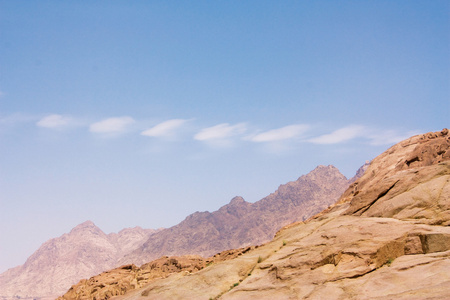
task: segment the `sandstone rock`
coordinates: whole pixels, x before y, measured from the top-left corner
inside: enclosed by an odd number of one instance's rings
[[[293,226],[280,232],[273,241],[250,251],[232,260],[210,266],[188,277],[178,275],[154,281],[136,292],[127,294],[117,299],[293,299],[360,299],[367,295],[385,296],[392,292],[401,295],[416,295],[411,291],[413,286],[416,294],[432,290],[437,287],[442,290],[440,295],[449,289],[445,287],[450,281],[449,276],[445,273],[450,261],[450,248],[446,246],[423,254],[405,255],[407,247],[411,247],[408,236],[415,235],[419,237],[424,234],[430,237],[446,236],[450,237],[450,227],[427,225],[387,218],[375,218],[351,216],[331,216]],[[387,285],[381,289],[375,282],[382,282]],[[422,282],[419,278],[423,274],[427,279]],[[416,267],[421,271],[420,275],[413,271]],[[408,281],[411,275],[414,280]]]
[[[448,162],[450,153],[450,138],[448,130],[445,129],[440,132],[426,134],[412,137],[395,145],[373,160],[363,176],[352,184],[348,190],[341,197],[338,203],[351,202],[346,214],[361,215],[365,213],[370,214],[384,213],[376,209],[380,203],[388,201],[421,183],[428,182],[435,177],[450,174],[450,167]],[[438,199],[440,205],[448,206],[448,199]],[[449,222],[448,216],[445,212],[443,222]],[[439,195],[439,188],[445,188],[447,184],[443,183],[440,187],[436,187]],[[439,179],[445,182],[449,178]],[[428,187],[422,187],[426,191]],[[424,206],[429,207],[425,202]],[[392,204],[397,201],[391,201]]]
[[[83,279],[77,284],[72,286],[67,293],[56,299],[60,300],[79,299],[79,300],[108,299],[111,297],[125,294],[127,292],[144,286],[148,283],[158,278],[165,278],[171,274],[180,273],[180,276],[188,276],[210,265],[235,258],[253,249],[254,247],[243,248],[225,251],[206,259],[196,255],[176,257],[174,256],[170,257],[166,256],[138,267],[134,265],[125,265],[115,269],[102,273],[87,280]]]

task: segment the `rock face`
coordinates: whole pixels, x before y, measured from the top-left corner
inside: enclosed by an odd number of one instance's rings
[[[30,297],[56,297],[64,292],[81,278],[85,278],[109,269],[115,266],[119,257],[141,245],[155,230],[146,230],[139,227],[126,229],[119,232],[107,235],[91,222],[87,221],[77,226],[69,233],[50,240],[43,244],[33,255],[29,257],[25,264],[9,270],[0,275],[0,296],[7,299],[16,296],[23,298]]]
[[[450,299],[450,228],[449,224],[450,204],[450,139],[447,129],[439,132],[416,136],[396,145],[372,161],[364,175],[350,186],[337,204],[305,222],[298,222],[281,229],[272,241],[233,259],[209,266],[189,276],[178,273],[165,278],[152,281],[142,288],[114,299],[364,299]]]
[[[180,255],[195,254],[207,257],[221,251],[252,245],[257,245],[271,240],[276,232],[282,227],[293,222],[304,220],[335,203],[344,190],[348,187],[349,181],[334,166],[318,166],[316,169],[294,181],[280,186],[277,191],[257,202],[253,203],[246,202],[242,197],[234,197],[230,203],[213,212],[197,212],[189,216],[181,223],[173,227],[161,231],[151,236],[140,248],[128,255],[119,262],[122,264],[142,264],[164,255]]]
[[[375,216],[394,217],[400,219],[413,219],[420,223],[450,225],[450,219],[448,198],[442,196],[448,194],[449,188],[448,183],[449,179],[447,162],[450,158],[450,138],[448,129],[442,131],[413,137],[394,146],[376,158],[368,168],[365,174],[349,188],[341,198],[340,202],[351,202],[345,214],[363,216]]]

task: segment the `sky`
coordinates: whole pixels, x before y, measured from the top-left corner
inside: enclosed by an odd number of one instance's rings
[[[68,232],[78,224],[90,219],[107,234],[128,227],[158,228],[174,226],[195,211],[215,211],[238,195],[250,202],[255,202],[275,191],[279,185],[295,180],[320,165],[334,165],[349,179],[358,168],[397,142],[415,134],[441,130],[449,126],[450,104],[450,1],[94,1],[0,1],[0,272],[23,263],[45,241]]]

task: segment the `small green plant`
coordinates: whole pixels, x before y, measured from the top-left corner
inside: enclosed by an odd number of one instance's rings
[[[259,256],[258,259],[257,263],[261,263],[263,260],[261,256]]]
[[[386,263],[389,267],[390,267],[390,266],[394,260],[393,258],[389,258]]]
[[[286,246],[287,242],[286,240],[283,240],[283,246]]]
[[[239,282],[234,283],[231,287],[230,285],[230,290],[239,285]]]

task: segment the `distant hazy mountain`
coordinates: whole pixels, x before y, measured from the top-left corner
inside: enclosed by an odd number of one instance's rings
[[[207,257],[221,251],[252,245],[257,245],[271,240],[277,231],[284,226],[293,222],[304,220],[328,207],[336,201],[350,183],[334,166],[318,166],[316,169],[294,181],[280,186],[277,191],[257,202],[253,203],[246,202],[242,197],[234,197],[230,203],[213,212],[197,212],[190,215],[178,225],[163,230],[153,235],[140,247],[119,261],[123,264],[128,263],[142,264],[164,255],[174,255],[197,254]]]
[[[118,233],[106,234],[91,222],[87,221],[73,228],[71,232],[45,242],[34,254],[29,257],[24,265],[13,268],[0,275],[0,298],[12,298],[12,296],[29,297],[55,297],[64,292],[81,278],[89,277],[98,273],[115,267],[119,258],[140,246],[152,234],[157,230],[143,229],[139,227],[124,229]]]
[[[140,265],[165,255],[174,255],[195,254],[207,257],[224,250],[234,249],[250,245],[257,245],[271,240],[278,230],[288,224],[306,219],[335,203],[350,183],[334,166],[318,166],[316,169],[294,181],[280,186],[277,191],[255,203],[246,202],[242,197],[234,197],[230,203],[213,212],[197,212],[189,216],[178,225],[158,231],[139,228],[125,229],[120,232],[106,235],[90,221],[77,226],[69,233],[44,243],[27,261],[24,265],[11,269],[0,275],[0,297],[9,298],[13,296],[28,297],[53,297],[61,295],[82,278],[88,278],[103,271],[129,263]]]

